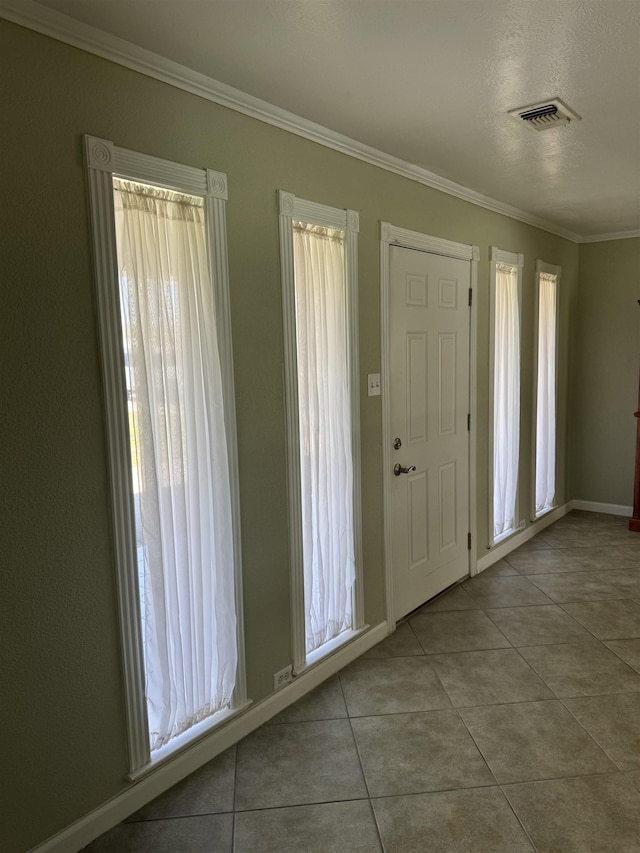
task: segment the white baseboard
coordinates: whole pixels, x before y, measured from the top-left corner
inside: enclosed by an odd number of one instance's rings
[[[75,853],[165,791],[263,724],[271,718],[343,668],[390,634],[386,620],[368,630],[307,669],[287,686],[252,705],[246,711],[179,753],[117,795],[30,851],[30,853]]]
[[[580,500],[573,500],[573,508],[579,510],[609,514],[626,517],[631,517],[633,514],[633,506],[628,506]]]
[[[476,561],[476,575],[480,574],[482,571],[505,557],[514,550],[536,536],[544,529],[560,519],[574,508],[574,501],[570,501],[552,510],[536,520],[523,530],[497,545]]]
[[[476,575],[506,556],[511,552],[535,536],[548,526],[561,518],[573,509],[585,511],[602,513],[625,517],[631,517],[634,509],[630,506],[580,500],[574,499],[548,513],[534,522],[528,527],[493,548],[484,556],[477,560]]]

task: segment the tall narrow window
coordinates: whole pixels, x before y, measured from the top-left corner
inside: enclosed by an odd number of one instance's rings
[[[243,663],[239,635],[241,613],[236,572],[239,560],[228,317],[224,317],[227,248],[212,237],[223,232],[223,198],[212,199],[208,187],[226,187],[224,176],[156,161],[90,138],[86,139],[91,191],[109,429],[116,540],[120,543],[118,573],[123,632],[133,770],[229,715],[244,699]],[[110,168],[92,166],[92,146],[102,143],[110,154]],[[147,724],[144,741],[139,725]]]
[[[351,446],[352,435],[349,390],[344,249],[345,231],[294,221],[293,228],[296,317],[296,342],[300,445],[301,503],[304,579],[305,647],[308,654],[353,626],[353,586],[355,579],[355,545],[353,519],[353,468]]]
[[[114,178],[115,212],[124,352],[128,380],[132,468],[146,680],[147,709],[152,752],[203,719],[231,705],[237,663],[231,505],[220,366],[207,256],[204,199]]]
[[[358,590],[360,539],[359,508],[359,471],[356,457],[358,408],[354,385],[356,351],[355,330],[355,259],[357,215],[302,201],[281,193],[281,235],[287,351],[287,395],[289,422],[289,483],[292,530],[292,589],[294,636],[294,664],[297,671],[350,636],[362,624]]]
[[[489,541],[493,544],[514,532],[518,528],[517,509],[520,424],[520,292],[523,257],[492,248],[491,295],[491,320],[493,369],[492,375],[493,425],[491,436],[493,464],[493,483],[492,522]]]
[[[538,300],[537,369],[536,400],[535,411],[536,415],[535,490],[535,516],[548,512],[554,505],[555,489],[556,433],[556,383],[557,361],[557,287],[560,268],[537,261]]]

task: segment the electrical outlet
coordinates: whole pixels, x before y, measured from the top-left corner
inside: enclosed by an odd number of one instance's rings
[[[292,666],[291,664],[274,675],[274,691],[279,689],[292,681]]]

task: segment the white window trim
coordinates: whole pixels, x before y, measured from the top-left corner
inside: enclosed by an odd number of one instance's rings
[[[489,447],[488,460],[488,491],[489,495],[488,514],[488,537],[489,549],[523,529],[524,525],[519,519],[520,489],[520,477],[518,483],[516,497],[515,516],[516,526],[498,536],[494,536],[494,484],[493,480],[494,458],[494,438],[493,421],[494,399],[495,337],[495,306],[496,272],[499,263],[517,268],[517,278],[520,340],[520,348],[522,352],[522,282],[524,262],[524,255],[520,253],[513,253],[490,246],[490,323],[489,356],[489,410],[490,426],[488,433],[488,443]]]
[[[300,480],[300,445],[299,438],[294,259],[293,244],[293,220],[345,230],[345,271],[347,290],[347,322],[349,365],[349,392],[351,407],[354,505],[353,509],[356,576],[353,601],[354,629],[339,635],[340,644],[350,641],[356,633],[364,630],[364,597],[362,555],[361,490],[358,332],[358,274],[357,261],[359,217],[358,211],[339,209],[298,198],[294,194],[278,190],[279,231],[283,305],[285,408],[286,415],[290,574],[291,618],[293,672],[297,675],[335,649],[335,640],[323,645],[311,655],[307,655],[305,640],[303,555]]]
[[[238,662],[231,713],[238,713],[247,705],[241,572],[240,512],[227,246],[225,210],[227,179],[224,173],[185,166],[118,147],[111,141],[84,135],[85,166],[87,170],[105,407],[119,616],[123,665],[130,778],[135,778],[203,734],[203,726],[190,737],[181,737],[173,749],[162,749],[158,758],[151,759],[146,709],[144,664],[141,633],[129,438],[119,296],[113,189],[113,176],[145,182],[204,198],[222,377],[232,505]],[[209,723],[207,730],[229,719],[229,711]]]
[[[536,513],[536,465],[537,443],[537,409],[539,322],[539,292],[540,272],[556,276],[556,353],[555,376],[556,416],[556,467],[557,465],[557,411],[558,389],[559,353],[559,291],[562,267],[537,259],[535,269],[535,297],[534,320],[533,393],[532,416],[532,445],[531,506],[532,510],[530,518],[532,522],[541,518],[557,507],[557,494],[554,498],[554,503],[539,513]],[[557,476],[555,480],[557,492]]]

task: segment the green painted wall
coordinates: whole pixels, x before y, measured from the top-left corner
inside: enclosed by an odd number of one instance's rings
[[[580,296],[577,315],[578,335],[578,363],[576,372],[573,462],[573,496],[578,499],[630,506],[633,502],[636,421],[632,414],[637,410],[640,322],[640,238],[581,245],[579,266]]]
[[[289,663],[289,615],[281,308],[275,192],[278,187],[321,203],[360,210],[359,270],[364,569],[367,621],[374,626],[384,618],[382,543],[380,398],[366,397],[366,374],[380,370],[378,220],[480,247],[478,303],[478,441],[477,508],[480,556],[487,551],[488,246],[524,253],[521,515],[529,517],[534,286],[535,258],[561,265],[558,503],[573,497],[568,475],[569,391],[578,293],[578,245],[358,161],[11,24],[0,22],[2,146],[2,179],[0,357],[2,368],[2,587],[3,775],[11,782],[4,795],[0,848],[20,852],[42,841],[124,789],[127,766],[111,540],[105,436],[81,135],[87,133],[113,140],[117,145],[195,166],[225,170],[229,178],[228,224],[242,515],[248,693],[256,702],[270,693],[273,673]],[[622,407],[626,418],[633,407],[632,394]]]

